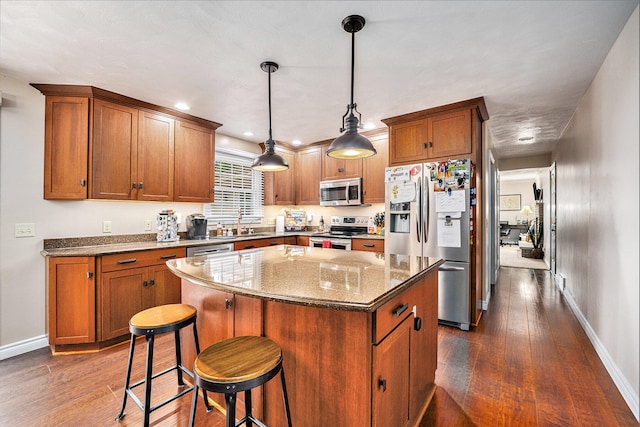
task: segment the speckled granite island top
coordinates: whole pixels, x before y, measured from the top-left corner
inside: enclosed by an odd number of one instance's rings
[[[235,252],[170,260],[166,263],[173,274],[196,284],[235,294],[251,296],[276,301],[345,310],[373,311],[415,282],[439,266],[443,261],[439,259],[413,256],[283,245]]]

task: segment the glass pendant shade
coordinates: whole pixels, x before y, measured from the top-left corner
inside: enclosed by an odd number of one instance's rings
[[[278,155],[275,151],[275,142],[272,137],[271,106],[271,73],[275,72],[278,68],[278,63],[267,61],[260,64],[262,70],[268,73],[269,126],[269,137],[265,144],[265,151],[259,156],[255,158],[252,164],[252,169],[267,172],[283,171],[289,169],[289,166],[282,156]]]
[[[345,133],[334,140],[326,151],[327,155],[334,158],[345,159],[355,159],[369,157],[378,154],[369,139],[359,134],[358,129],[360,126],[360,114],[357,110],[357,104],[354,103],[354,76],[355,54],[355,33],[361,30],[365,24],[365,20],[362,16],[356,15],[352,15],[345,18],[342,22],[343,29],[352,34],[351,65],[351,102],[347,107],[347,111],[343,117],[343,126],[339,131]],[[354,116],[354,112],[358,114],[358,117]]]

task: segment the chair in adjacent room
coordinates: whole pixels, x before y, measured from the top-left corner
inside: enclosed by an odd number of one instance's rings
[[[500,244],[501,246],[509,244],[507,241],[511,231],[510,227],[509,229],[508,221],[500,221]]]
[[[122,407],[116,421],[121,420],[125,415],[125,409],[128,395],[143,410],[144,414],[143,426],[147,427],[149,423],[150,413],[172,401],[194,390],[194,386],[183,388],[180,392],[155,405],[151,406],[151,388],[152,380],[160,376],[176,370],[178,385],[184,387],[183,372],[195,380],[195,375],[189,370],[182,366],[180,339],[180,330],[192,324],[196,354],[200,352],[196,324],[196,309],[190,305],[182,304],[168,304],[147,309],[136,314],[129,321],[131,338]],[[152,374],[153,362],[154,339],[156,335],[164,334],[172,332],[175,334],[176,365],[156,374]],[[147,346],[145,379],[132,384],[130,382],[136,336],[145,336]],[[144,404],[133,391],[134,388],[145,383],[145,391]],[[207,400],[206,390],[203,397],[208,411],[212,409]]]
[[[252,415],[251,389],[264,384],[280,373],[287,426],[292,427],[284,373],[282,365],[282,352],[280,347],[274,342],[268,338],[259,336],[239,336],[217,342],[203,350],[196,358],[194,363],[195,385],[189,426],[194,427],[197,402],[197,392],[199,387],[206,391],[225,394],[226,410],[226,427],[236,427],[246,422],[248,426],[254,424],[264,427],[262,422]],[[245,417],[236,423],[236,394],[245,391]]]

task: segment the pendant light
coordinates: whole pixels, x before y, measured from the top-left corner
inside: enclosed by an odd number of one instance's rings
[[[260,64],[262,70],[268,73],[269,122],[269,137],[265,144],[265,151],[261,155],[254,159],[252,166],[253,169],[265,172],[282,171],[289,169],[288,163],[279,155],[274,151],[275,143],[272,138],[271,100],[271,73],[275,72],[278,68],[278,63],[267,61]]]
[[[369,139],[357,133],[359,128],[361,128],[361,115],[357,110],[357,104],[354,103],[354,69],[355,33],[361,30],[365,24],[365,20],[362,16],[356,15],[351,15],[342,20],[342,25],[344,30],[352,35],[351,68],[351,99],[346,112],[343,117],[343,125],[339,132],[346,132],[333,141],[327,150],[327,155],[331,157],[343,159],[355,159],[373,156],[377,153]],[[353,114],[357,112],[358,118]]]

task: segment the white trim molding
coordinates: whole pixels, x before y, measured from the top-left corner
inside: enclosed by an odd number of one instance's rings
[[[563,292],[565,299],[576,316],[609,374],[629,407],[636,418],[640,422],[640,402],[638,394],[637,395],[628,381],[606,349],[589,323],[577,305],[570,292]]]
[[[8,358],[16,356],[35,350],[49,346],[47,335],[42,335],[37,337],[36,337],[25,340],[10,344],[0,347],[0,360],[8,359]]]

